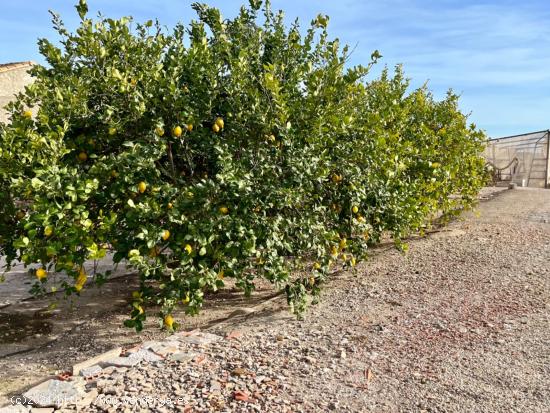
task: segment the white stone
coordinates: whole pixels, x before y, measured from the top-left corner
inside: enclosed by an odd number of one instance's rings
[[[136,358],[126,357],[122,357],[118,356],[120,357],[115,357],[108,360],[103,361],[99,364],[105,367],[109,366],[120,367],[132,367],[138,364],[141,360]]]
[[[17,405],[7,406],[0,408],[0,413],[28,413],[29,411],[29,407],[18,404],[15,404]]]
[[[84,369],[100,363],[104,361],[120,355],[122,350],[122,347],[118,347],[92,358],[77,364],[73,366],[73,376],[79,375],[80,371]]]
[[[152,352],[145,349],[141,349],[141,350],[131,354],[126,358],[131,359],[135,359],[139,361],[155,362],[158,361],[162,360],[162,357]]]
[[[174,361],[182,362],[183,363],[188,362],[192,360],[199,355],[197,354],[199,353],[187,352],[178,352],[176,353],[170,354],[168,357],[169,360]]]
[[[30,390],[23,394],[23,396],[31,401],[34,406],[41,407],[52,407],[59,408],[65,405],[76,403],[83,395],[82,389],[78,386],[75,386],[73,382],[50,379],[30,389]]]
[[[94,376],[98,374],[102,371],[102,368],[98,365],[97,364],[80,370],[80,375],[84,377],[89,377]]]

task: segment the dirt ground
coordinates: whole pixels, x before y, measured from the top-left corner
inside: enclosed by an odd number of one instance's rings
[[[405,255],[390,248],[375,249],[370,260],[360,265],[356,272],[341,272],[327,285],[320,304],[311,307],[303,321],[294,320],[286,311],[283,297],[273,298],[273,291],[265,287],[248,301],[232,289],[213,298],[199,317],[184,319],[185,329],[200,327],[222,335],[239,330],[239,339],[224,341],[210,350],[208,362],[200,365],[132,367],[115,385],[114,396],[121,397],[129,391],[144,391],[166,397],[177,392],[191,398],[192,411],[243,411],[458,412],[550,412],[550,191],[521,188],[502,192],[442,230],[427,237],[410,240],[410,251]],[[9,396],[44,377],[69,369],[72,364],[118,345],[125,345],[164,335],[153,327],[139,335],[121,326],[127,312],[127,303],[119,298],[132,289],[132,277],[120,277],[100,292],[92,290],[82,304],[62,304],[73,310],[44,315],[45,302],[27,301],[0,309],[0,323],[17,331],[32,325],[15,339],[0,335],[0,405],[8,401]],[[244,367],[251,377],[238,377],[219,391],[228,400],[214,409],[208,398],[208,383],[219,383],[225,372]],[[254,395],[251,401],[230,402],[235,385]],[[189,378],[183,389],[171,384],[184,376]],[[274,384],[266,394],[258,378]],[[248,315],[246,309],[261,304],[261,310]],[[89,410],[117,411],[92,405]],[[238,311],[240,316],[226,318]]]
[[[90,288],[84,291],[80,299],[57,297],[52,296],[41,299],[25,298],[0,309],[0,406],[9,403],[9,398],[21,390],[48,377],[54,376],[71,370],[72,365],[118,346],[128,347],[145,341],[166,337],[167,333],[159,329],[157,314],[150,314],[143,331],[139,333],[122,325],[129,313],[131,292],[137,289],[137,279],[131,275],[117,277],[100,288]],[[278,294],[269,285],[259,285],[254,295],[247,299],[239,290],[230,287],[208,297],[202,312],[198,316],[192,317],[186,316],[182,310],[174,315],[180,320],[184,320],[184,329],[191,330],[198,328],[206,329],[212,324],[221,322],[231,316],[236,316]],[[57,303],[57,308],[52,311],[47,310],[51,303]]]

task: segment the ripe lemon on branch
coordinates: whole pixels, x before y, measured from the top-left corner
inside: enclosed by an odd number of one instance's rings
[[[179,126],[177,126],[173,128],[172,132],[173,136],[178,138],[181,137],[181,136],[183,132],[181,127]]]
[[[165,327],[169,330],[173,330],[174,323],[174,319],[172,315],[170,314],[169,314],[164,317],[164,323]]]
[[[141,181],[138,185],[138,191],[139,193],[143,193],[145,192],[147,188],[147,184],[145,182]]]
[[[53,228],[50,226],[46,226],[44,230],[44,234],[46,237],[50,237],[53,233]]]
[[[36,277],[37,277],[39,281],[41,281],[47,277],[47,271],[45,270],[46,269],[40,268],[36,270]]]
[[[79,270],[79,274],[76,280],[75,284],[75,288],[77,292],[80,292],[82,289],[87,280],[87,276],[86,272],[84,268],[82,268]]]

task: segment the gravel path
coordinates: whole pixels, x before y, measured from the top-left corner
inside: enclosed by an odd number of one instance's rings
[[[237,412],[550,412],[550,190],[517,189],[503,192],[491,201],[481,203],[478,210],[429,237],[411,241],[409,253],[405,256],[392,249],[378,249],[369,261],[360,265],[356,273],[343,273],[335,277],[325,289],[321,302],[309,310],[304,321],[298,321],[289,316],[281,300],[273,300],[260,312],[212,328],[208,331],[227,338],[206,346],[186,344],[197,357],[181,362],[164,360],[115,370],[110,376],[94,382],[100,395],[84,411],[134,411],[138,407],[159,411],[206,412],[216,411]]]

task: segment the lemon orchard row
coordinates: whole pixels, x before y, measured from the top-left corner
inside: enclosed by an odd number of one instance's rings
[[[111,254],[115,263],[124,261],[136,270],[139,288],[134,292],[126,325],[140,330],[147,316],[155,312],[164,328],[177,329],[174,310],[182,306],[189,315],[199,312],[206,294],[223,289],[228,278],[247,295],[252,293],[259,278],[286,292],[291,311],[299,315],[318,298],[323,284],[336,264],[352,268],[367,255],[369,247],[388,234],[403,251],[407,235],[425,231],[436,216],[449,217],[472,205],[485,177],[481,155],[486,137],[459,110],[458,97],[451,92],[438,102],[425,86],[412,92],[401,68],[368,81],[369,70],[381,56],[375,51],[365,66],[348,67],[349,49],[328,37],[328,16],[318,16],[305,31],[295,24],[285,28],[283,13],[274,13],[267,4],[253,0],[232,19],[224,19],[217,9],[194,3],[197,20],[169,31],[151,22],[134,25],[131,19],[88,18],[85,0],[76,7],[81,20],[75,32],[68,31],[56,15],[53,24],[63,42],[39,41],[40,51],[49,66],[34,66],[31,73],[35,80],[9,107],[10,122],[0,127],[0,254],[6,256],[7,268],[17,262],[32,265],[33,293],[44,294],[51,288],[78,295],[93,282],[100,285],[110,277],[110,270],[86,274],[83,263]],[[69,275],[60,281],[48,275],[61,271]]]

